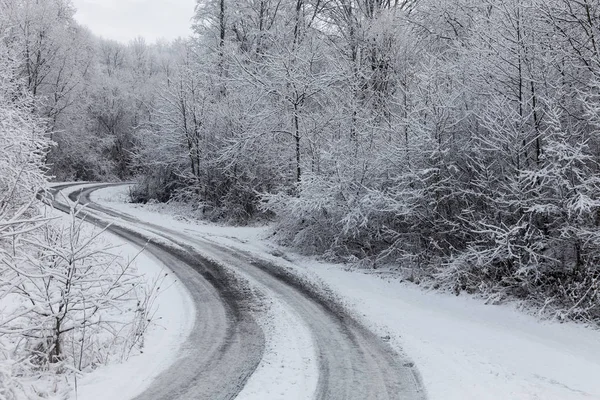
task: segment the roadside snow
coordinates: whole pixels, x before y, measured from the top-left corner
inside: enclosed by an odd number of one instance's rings
[[[186,214],[190,211],[184,207],[159,204],[149,204],[145,205],[128,203],[128,185],[121,186],[112,186],[97,190],[91,193],[90,199],[106,208],[125,213],[140,220],[162,226],[167,226],[182,232],[200,233],[205,237],[213,237],[217,239],[229,239],[233,241],[243,243],[257,240],[257,236],[262,237],[267,236],[270,227],[234,227],[209,223],[192,219]]]
[[[162,288],[155,304],[156,310],[154,317],[154,322],[147,332],[143,349],[141,353],[132,355],[129,359],[120,364],[112,364],[100,367],[91,373],[85,375],[77,381],[78,391],[71,394],[71,399],[90,400],[123,400],[130,399],[141,393],[152,383],[153,379],[175,362],[181,344],[185,341],[193,326],[195,313],[193,302],[184,285],[177,280],[169,268],[149,254],[141,253],[134,262],[139,272],[147,276],[148,282],[152,282],[155,278],[168,274],[161,284]],[[121,239],[111,234],[104,234],[105,238],[119,247],[117,253],[126,259],[132,259],[140,250],[131,245],[125,245]]]
[[[168,266],[164,265],[147,252],[139,253],[140,249],[109,233],[104,233],[101,238],[115,247],[113,252],[128,261],[135,258],[134,265],[138,271],[146,276],[148,282],[152,282],[157,278],[167,275],[162,282],[160,292],[155,303],[154,323],[148,328],[142,352],[133,355],[121,364],[113,364],[102,366],[90,373],[79,378],[76,383],[77,391],[73,390],[69,398],[73,400],[124,400],[133,398],[142,392],[152,383],[153,379],[175,362],[180,346],[186,339],[194,324],[194,305],[190,295],[184,285],[178,281]],[[63,190],[65,196],[88,185],[82,185]],[[65,214],[55,211],[57,216],[64,216]]]
[[[287,252],[266,240],[268,228],[234,228],[198,223],[194,224],[185,222],[185,218],[167,215],[166,207],[125,204],[127,187],[113,187],[96,191],[93,200],[105,206],[129,214],[143,221],[164,225],[252,253],[255,257],[267,259],[324,283],[341,296],[353,312],[381,336],[389,336],[391,344],[399,351],[406,353],[416,362],[431,400],[579,400],[600,399],[600,332],[580,325],[539,320],[516,310],[509,305],[497,306],[484,305],[479,299],[426,291],[414,285],[376,275],[346,270],[343,265],[326,264]],[[160,208],[162,213],[153,212]]]
[[[405,351],[416,363],[423,376],[431,400],[476,399],[530,399],[559,400],[600,398],[600,333],[580,326],[542,322],[505,306],[488,306],[475,299],[423,291],[415,286],[368,275],[345,271],[338,266],[312,265],[318,271],[317,275],[336,291],[350,300],[353,309],[362,314],[381,335],[390,335],[394,346]]]

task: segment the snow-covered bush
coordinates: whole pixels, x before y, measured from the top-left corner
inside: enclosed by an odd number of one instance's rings
[[[7,380],[15,381],[8,386],[20,397],[33,390],[52,390],[48,384],[62,375],[92,370],[98,365],[125,360],[143,346],[143,337],[152,319],[154,302],[160,287],[160,282],[149,283],[132,265],[132,260],[123,260],[114,254],[111,247],[102,243],[101,231],[94,231],[81,219],[83,211],[72,210],[70,221],[66,224],[62,219],[46,221],[25,233],[13,231],[10,235],[10,248],[2,251],[0,273],[0,305],[3,311],[0,320],[0,348],[5,349],[0,364]],[[58,388],[65,388],[63,383]]]
[[[464,250],[453,256],[448,265],[440,268],[439,275],[444,282],[455,282],[457,289],[507,294],[531,300],[542,305],[551,300],[552,306],[546,306],[562,317],[596,319],[600,316],[600,306],[598,295],[600,236],[597,230],[600,207],[600,180],[597,175],[599,167],[585,134],[563,124],[564,118],[548,109],[548,123],[543,133],[544,150],[536,163],[523,163],[519,169],[507,165],[494,171],[480,166],[477,174],[485,173],[489,182],[494,182],[494,192],[485,187],[476,188],[480,193],[489,192],[494,194],[488,201],[493,212],[477,213],[477,217],[466,221],[465,228],[471,232],[472,239]],[[503,159],[513,158],[500,150],[505,147],[492,145],[488,136],[488,149],[499,154],[504,153]],[[482,178],[475,181],[481,184]]]
[[[39,231],[40,235],[20,239],[20,243],[14,243],[14,256],[6,257],[2,280],[4,284],[11,282],[11,296],[17,307],[0,320],[4,335],[14,338],[18,344],[15,353],[32,357],[40,367],[68,362],[75,370],[84,370],[107,361],[116,353],[127,354],[137,344],[140,321],[136,320],[148,299],[141,299],[145,282],[136,272],[129,261],[125,263],[109,252],[109,248],[97,243],[101,232],[86,232],[81,213],[73,211],[69,223],[65,225],[60,221],[45,224]]]

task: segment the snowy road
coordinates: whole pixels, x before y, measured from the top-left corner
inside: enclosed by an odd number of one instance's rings
[[[221,399],[232,399],[238,394],[260,361],[263,350],[264,341],[262,331],[250,314],[245,310],[250,299],[245,298],[246,288],[232,276],[221,269],[201,260],[192,249],[186,249],[164,243],[153,242],[134,230],[114,225],[107,229],[125,240],[139,247],[143,247],[165,265],[171,266],[181,282],[185,284],[192,296],[196,309],[195,324],[189,337],[182,347],[176,365],[162,373],[146,391],[136,398],[141,399],[186,399],[190,398]],[[86,220],[102,227],[107,225],[100,215],[88,214]],[[68,213],[69,206],[56,200],[54,206]],[[55,190],[63,189],[67,186],[59,186]]]
[[[192,237],[188,233],[146,222],[90,202],[90,193],[104,185],[86,188],[71,195],[71,199],[87,203],[91,212],[87,220],[103,227],[110,221],[116,222],[107,229],[140,247],[149,242],[147,250],[172,268],[193,295],[197,312],[194,329],[181,351],[178,361],[155,380],[148,390],[140,395],[138,399],[232,399],[243,395],[245,385],[262,373],[260,380],[265,389],[264,394],[256,393],[256,398],[271,399],[269,370],[264,368],[265,340],[269,342],[269,332],[256,320],[264,306],[264,299],[275,299],[295,320],[294,324],[307,328],[305,334],[298,330],[298,336],[307,335],[316,359],[317,375],[315,385],[305,384],[294,393],[278,393],[279,398],[376,400],[374,399],[425,399],[426,395],[414,365],[394,351],[384,340],[371,332],[355,320],[331,296],[278,266],[255,258],[251,254],[198,237]],[[56,199],[56,207],[65,211],[66,205]],[[292,357],[281,362],[294,362]],[[290,344],[298,338],[290,337]]]

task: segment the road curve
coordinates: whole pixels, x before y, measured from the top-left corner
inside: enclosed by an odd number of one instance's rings
[[[318,356],[319,375],[315,399],[332,400],[426,400],[426,394],[415,366],[392,349],[387,343],[367,329],[348,314],[346,310],[326,293],[278,266],[237,249],[218,244],[205,237],[192,237],[188,234],[138,220],[132,217],[90,202],[89,194],[103,186],[95,186],[83,190],[79,196],[80,201],[92,209],[126,221],[175,243],[192,252],[195,247],[215,256],[234,271],[236,276],[258,285],[290,306],[309,328],[312,335]],[[197,397],[215,399],[224,397]],[[199,257],[197,262],[207,262]],[[233,279],[233,285],[240,285]],[[185,398],[166,396],[165,398]],[[217,359],[217,364],[223,362]]]
[[[264,350],[264,339],[263,332],[254,319],[250,310],[253,299],[248,299],[247,286],[241,281],[218,265],[205,261],[196,254],[193,249],[167,245],[151,241],[136,231],[114,225],[108,226],[107,230],[138,247],[143,247],[165,265],[171,268],[190,293],[196,309],[195,322],[190,335],[181,347],[176,363],[161,373],[145,391],[136,397],[136,400],[194,399],[219,400],[234,399],[259,364]],[[85,216],[86,220],[103,228],[107,227],[107,222],[95,215],[90,214]],[[69,214],[70,207],[62,202],[59,196],[54,196],[54,207]],[[71,185],[63,185],[52,188],[55,193]]]

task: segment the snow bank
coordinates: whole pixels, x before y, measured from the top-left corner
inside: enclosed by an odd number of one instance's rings
[[[331,287],[348,299],[353,309],[360,314],[382,335],[390,335],[394,346],[405,351],[416,363],[423,376],[425,385],[432,400],[530,399],[559,400],[600,398],[600,332],[574,325],[543,322],[505,306],[488,306],[475,299],[424,291],[413,285],[375,276],[346,271],[337,266],[313,264],[311,269]]]

